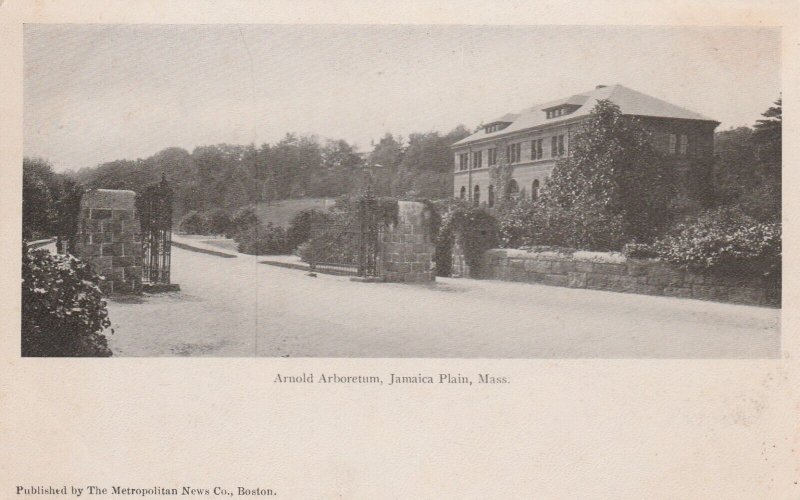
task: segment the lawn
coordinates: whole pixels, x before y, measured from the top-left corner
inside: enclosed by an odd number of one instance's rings
[[[325,211],[334,205],[335,200],[330,198],[302,198],[285,200],[269,203],[260,203],[255,207],[257,215],[263,224],[269,222],[276,226],[288,227],[291,221],[298,212],[307,209],[316,209]]]

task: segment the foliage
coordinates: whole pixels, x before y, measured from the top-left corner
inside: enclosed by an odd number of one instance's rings
[[[523,199],[517,201],[509,200],[501,205],[499,204],[497,209],[500,232],[499,245],[504,248],[518,248],[524,245],[530,245],[533,240],[533,227],[536,222],[537,208],[536,203]]]
[[[437,132],[419,133],[412,133],[408,139],[408,144],[404,150],[397,174],[393,180],[391,194],[400,196],[406,194],[421,198],[436,199],[450,197],[452,193],[452,182],[453,156],[449,146],[471,134],[464,126],[460,126],[443,136]]]
[[[774,177],[779,177],[782,160],[782,100],[780,97],[773,105],[761,115],[765,118],[758,120],[754,127],[753,138],[756,144],[756,151],[758,159],[766,166],[769,174]]]
[[[497,187],[497,193],[495,205],[498,209],[503,209],[508,204],[513,204],[514,200],[511,199],[511,194],[509,191],[509,184],[513,177],[514,167],[507,161],[504,148],[498,148],[496,161],[495,165],[489,166],[489,172],[492,184]]]
[[[237,243],[237,250],[242,253],[254,255],[280,255],[290,253],[290,248],[288,242],[286,231],[281,227],[267,223],[266,225],[258,224],[237,232],[234,238]]]
[[[328,213],[315,209],[306,209],[301,211],[293,218],[287,231],[287,242],[290,249],[295,249],[303,243],[309,240],[312,235],[312,228],[315,226],[325,225],[330,223],[332,218]]]
[[[530,227],[531,235],[530,245],[536,245],[555,246],[600,251],[619,250],[626,240],[623,228],[622,215],[610,214],[603,206],[591,199],[580,199],[569,208],[543,203],[537,203],[536,215]]]
[[[678,224],[665,236],[654,243],[653,247],[662,259],[696,271],[717,271],[732,274],[780,275],[781,263],[781,229],[780,224],[761,223],[736,208],[721,208],[705,212],[694,220]]]
[[[236,234],[242,231],[248,230],[258,225],[259,223],[259,219],[255,211],[252,207],[248,207],[238,210],[232,217],[228,230],[224,235],[229,238],[234,238]]]
[[[110,326],[105,302],[97,285],[100,278],[88,266],[72,256],[52,254],[45,250],[27,251],[23,243],[22,267],[22,356],[111,356],[103,330]]]
[[[463,249],[466,262],[470,269],[471,276],[476,277],[481,275],[483,264],[483,254],[488,250],[497,246],[499,242],[499,227],[497,219],[483,208],[461,204],[456,204],[443,218],[436,252],[437,257],[452,247],[456,239]],[[444,268],[445,261],[436,260],[437,275],[444,275],[449,274],[450,270]],[[437,248],[441,245],[442,249]]]
[[[658,254],[653,247],[652,244],[636,243],[628,243],[623,246],[622,252],[626,257],[635,258],[654,258],[658,257]]]
[[[229,234],[231,230],[232,219],[224,209],[218,209],[211,212],[212,213],[208,216],[209,232],[215,235],[222,235]]]
[[[763,113],[764,119],[760,119],[753,128],[745,127],[718,132],[715,137],[715,146],[716,154],[713,169],[713,184],[715,188],[715,201],[718,206],[737,206],[748,215],[761,222],[772,223],[781,221],[782,161],[782,103],[779,98],[773,106]]]
[[[358,241],[353,232],[348,230],[348,226],[336,223],[327,226],[298,247],[297,252],[301,259],[306,262],[329,263],[343,263],[356,264],[358,257]]]
[[[210,222],[207,215],[193,210],[184,216],[179,225],[179,230],[187,234],[208,235],[210,230]]]
[[[58,236],[74,243],[74,238],[77,231],[77,223],[80,210],[80,201],[83,190],[81,186],[72,179],[64,175],[53,172],[51,164],[43,159],[25,157],[23,161],[22,224],[23,238],[30,239],[36,239],[51,236]]]
[[[558,160],[551,176],[543,189],[542,197],[546,204],[568,210],[579,205],[589,217],[582,221],[577,221],[579,226],[589,220],[620,220],[624,238],[651,241],[669,221],[669,207],[674,195],[674,175],[652,143],[650,135],[635,118],[623,115],[618,106],[607,100],[599,100],[586,121],[570,139],[571,156]]]
[[[454,233],[451,221],[454,212],[458,209],[465,209],[470,206],[467,201],[458,199],[444,199],[433,204],[438,217],[437,230],[432,239],[435,245],[434,261],[436,275],[444,277],[450,276],[452,272],[452,255],[454,239]]]
[[[74,174],[77,181],[89,187],[112,189],[130,189],[139,193],[144,186],[158,181],[165,171],[175,190],[175,213],[177,218],[191,211],[206,212],[220,208],[230,212],[238,208],[263,202],[306,197],[322,197],[329,198],[356,193],[363,179],[364,159],[354,145],[342,140],[323,140],[317,137],[286,134],[279,142],[259,146],[223,144],[200,146],[190,152],[180,148],[169,148],[145,159],[112,161],[93,168],[85,168]],[[396,196],[411,192],[433,199],[450,196],[452,189],[452,155],[449,145],[469,134],[462,126],[446,134],[435,133],[412,134],[405,145],[404,139],[387,134],[381,139],[368,159],[370,165],[382,165],[374,173],[373,190],[379,196]]]

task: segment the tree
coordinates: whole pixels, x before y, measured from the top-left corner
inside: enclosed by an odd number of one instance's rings
[[[453,157],[450,147],[453,143],[471,134],[460,125],[443,137],[438,132],[416,133],[410,135],[400,166],[394,189],[395,195],[412,194],[424,198],[437,199],[452,196],[452,179]]]
[[[53,211],[52,212],[53,196],[51,188],[54,184],[54,175],[51,165],[45,160],[37,158],[23,158],[22,224],[23,238],[28,239],[49,236],[51,232]]]
[[[781,99],[777,99],[774,106],[763,113],[764,119],[759,119],[753,128],[744,127],[718,132],[715,137],[715,148],[714,181],[716,188],[716,200],[718,206],[737,206],[749,216],[761,222],[781,222],[782,162],[782,120]]]
[[[780,168],[782,161],[782,100],[780,97],[775,104],[762,114],[765,119],[759,119],[754,127],[753,139],[756,145],[756,152],[758,160],[766,167],[764,172],[774,177],[780,177]]]
[[[400,165],[404,159],[405,150],[402,137],[395,138],[392,134],[386,133],[374,147],[368,158],[369,165],[382,165],[376,174],[375,185],[375,193],[380,196],[394,196],[393,189]]]
[[[611,217],[620,216],[624,237],[635,240],[650,241],[669,221],[669,208],[674,196],[674,172],[666,166],[661,154],[654,147],[650,135],[635,118],[623,115],[617,105],[607,100],[599,100],[587,119],[570,139],[571,156],[558,160],[542,194],[543,201],[566,209],[581,206]]]

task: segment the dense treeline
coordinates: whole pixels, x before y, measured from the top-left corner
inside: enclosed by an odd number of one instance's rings
[[[53,172],[51,165],[45,160],[38,158],[24,158],[23,162],[22,225],[23,239],[32,240],[53,236],[71,236],[75,231],[82,188],[75,180],[66,175]]]
[[[297,136],[289,133],[279,142],[260,146],[223,144],[197,147],[190,153],[182,148],[168,148],[146,159],[113,161],[91,168],[84,168],[75,175],[76,180],[88,188],[127,189],[138,191],[148,184],[158,181],[164,171],[176,191],[176,211],[178,216],[194,210],[204,212],[220,208],[229,210],[259,202],[268,202],[291,198],[314,197],[336,197],[357,190],[365,180],[364,165],[379,165],[372,168],[374,187],[378,194],[400,196],[412,195],[434,198],[449,197],[452,191],[452,156],[449,146],[470,133],[461,125],[447,134],[432,132],[411,134],[407,140],[387,133],[366,157],[344,140],[321,140],[315,136]]]

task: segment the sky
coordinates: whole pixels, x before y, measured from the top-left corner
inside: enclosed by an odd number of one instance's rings
[[[197,146],[221,143],[244,144],[276,143],[288,132],[349,141],[365,151],[386,132],[406,136],[413,132],[448,131],[462,123],[470,129],[499,115],[592,89],[597,85],[618,83],[720,121],[720,129],[753,124],[780,94],[780,32],[778,28],[725,27],[705,28],[667,27],[308,25],[65,25],[26,24],[24,34],[24,155],[49,159],[56,171],[75,170],[113,160],[145,158],[167,147],[178,146],[191,151]]]

